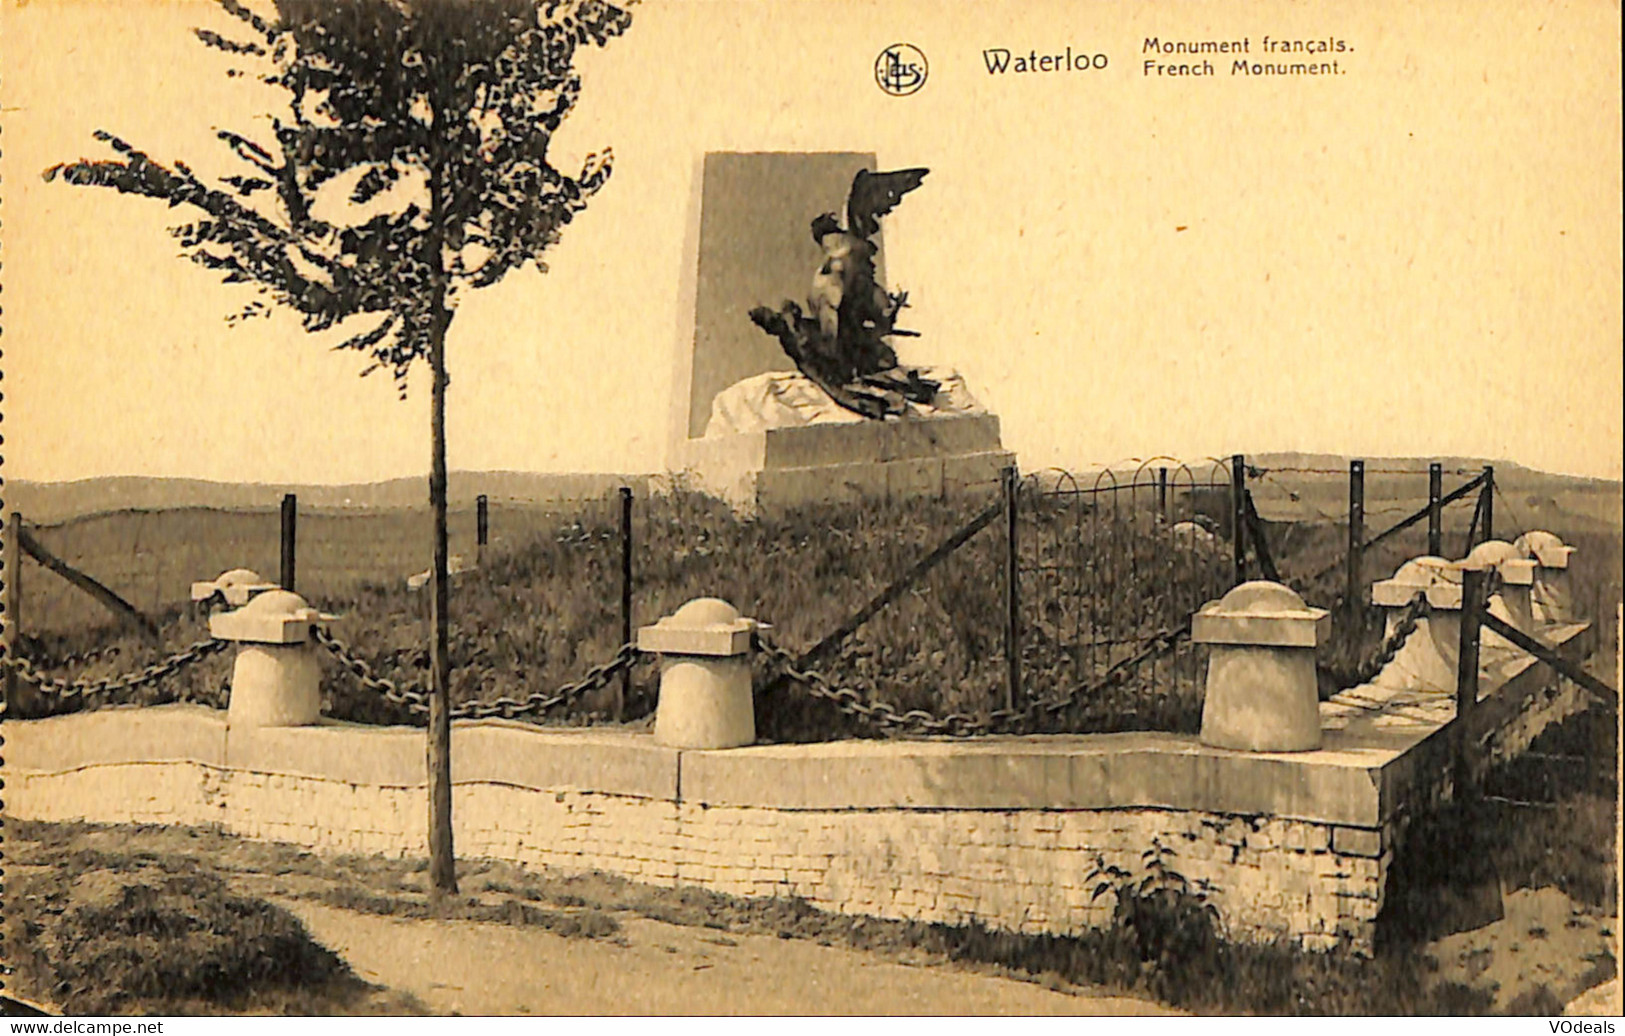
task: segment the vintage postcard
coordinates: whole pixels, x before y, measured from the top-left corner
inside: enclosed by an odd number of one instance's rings
[[[158,1018],[255,1015],[1619,1015],[1619,722],[1622,527],[1621,104],[1617,2],[749,2],[737,0],[0,0],[0,276],[3,280],[3,974],[5,1013]]]

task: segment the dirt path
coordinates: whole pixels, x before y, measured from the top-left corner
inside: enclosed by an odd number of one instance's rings
[[[620,940],[565,939],[543,931],[489,923],[425,919],[405,920],[366,915],[290,898],[278,901],[302,920],[313,937],[346,959],[361,978],[417,997],[433,1013],[473,1015],[553,1014],[970,1015],[1145,1015],[1178,1013],[1153,1003],[1130,998],[1077,996],[1029,983],[939,966],[912,966],[884,960],[872,954],[800,940],[721,932],[639,918],[624,921]]]
[[[1559,1004],[1574,999],[1597,982],[1599,960],[1611,953],[1612,919],[1587,913],[1556,888],[1514,890],[1502,895],[1503,917],[1498,921],[1433,942],[1425,950],[1439,962],[1438,977],[1493,991],[1498,1012],[1510,1009],[1520,994],[1528,995],[1543,985]]]
[[[357,998],[352,986],[310,983],[222,992],[253,994],[232,1012],[509,1015],[513,1014],[1012,1015],[1146,1015],[1176,1013],[1156,1003],[1068,984],[1056,972],[1025,982],[1026,972],[970,963],[946,944],[904,924],[824,914],[794,900],[734,900],[695,889],[659,889],[607,875],[534,872],[496,861],[460,861],[458,896],[430,897],[422,862],[364,856],[327,858],[286,845],[252,842],[201,829],[108,827],[10,822],[7,827],[7,946],[32,946],[15,991],[38,1000],[69,977],[60,949],[81,946],[78,918],[138,889],[176,917],[237,918],[223,906],[227,892],[247,903],[273,904],[299,935],[299,945],[279,946],[284,956],[315,941],[335,953],[373,990]],[[1501,920],[1415,950],[1431,981],[1486,992],[1484,1007],[1553,1015],[1614,973],[1610,949],[1618,920],[1548,887],[1503,892]],[[177,983],[232,957],[240,941],[210,942],[208,961],[181,954],[164,960]],[[136,937],[94,929],[109,960],[142,962],[120,948]],[[83,981],[71,994],[82,999],[121,985]],[[210,1004],[170,999],[148,1005],[206,1012]]]

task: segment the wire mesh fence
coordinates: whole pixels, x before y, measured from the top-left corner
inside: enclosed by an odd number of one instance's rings
[[[1041,699],[1058,697],[1134,657],[1151,641],[1188,623],[1191,613],[1235,585],[1232,472],[1227,461],[1192,464],[1156,459],[1127,470],[1106,469],[1085,477],[1054,469],[1026,477],[1020,498],[1019,560],[1023,618],[1022,665],[1024,694]],[[1199,722],[1205,649],[1181,636],[1166,650],[1132,663],[1126,679],[1076,707],[1068,718],[1071,729],[1193,729]]]

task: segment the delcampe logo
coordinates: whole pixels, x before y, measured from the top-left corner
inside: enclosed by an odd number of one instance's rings
[[[897,43],[885,48],[876,59],[874,70],[876,82],[883,91],[892,96],[906,96],[917,92],[924,84],[928,75],[928,61],[919,47],[906,43]]]

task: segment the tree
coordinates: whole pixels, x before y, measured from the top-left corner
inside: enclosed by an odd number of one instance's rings
[[[195,218],[171,229],[188,258],[298,314],[306,331],[344,336],[338,347],[366,353],[371,362],[362,373],[389,368],[404,399],[411,364],[426,359],[432,375],[430,504],[433,511],[432,686],[428,740],[431,881],[436,889],[455,891],[450,811],[447,496],[445,433],[446,337],[462,290],[492,285],[526,263],[544,272],[543,254],[610,175],[611,152],[590,155],[576,177],[554,169],[548,153],[553,134],[575,105],[582,84],[572,65],[578,47],[603,45],[629,28],[630,12],[602,0],[274,0],[274,13],[261,14],[234,0],[218,0],[236,35],[194,29],[202,43],[256,68],[255,77],[286,95],[287,110],[271,117],[272,141],[225,129],[216,134],[247,168],[208,185],[180,160],[166,166],[105,130],[94,134],[119,157],[59,164],[45,171],[44,178],[113,189],[192,209]],[[258,299],[228,320],[269,314],[267,303]]]

